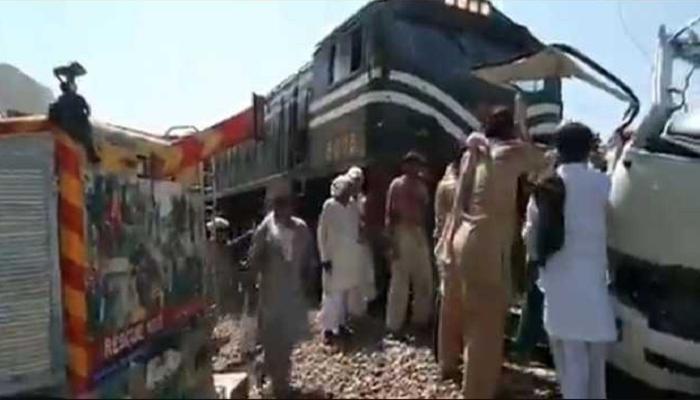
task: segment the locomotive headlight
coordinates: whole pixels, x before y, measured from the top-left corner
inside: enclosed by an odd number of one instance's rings
[[[456,7],[462,10],[468,11],[474,14],[479,14],[483,16],[489,16],[492,11],[492,7],[488,0],[443,0],[447,6]]]
[[[478,1],[473,0],[469,1],[469,11],[473,13],[479,13],[480,9],[480,2]]]
[[[481,14],[485,16],[489,16],[491,12],[491,5],[487,2],[482,2],[481,5]]]

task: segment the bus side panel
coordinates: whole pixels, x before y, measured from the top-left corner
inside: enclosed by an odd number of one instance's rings
[[[204,242],[204,208],[202,200],[177,183],[96,172],[87,177],[85,187],[89,276],[86,290],[88,319],[87,334],[91,340],[90,372],[89,381],[94,396],[109,398],[141,398],[193,396],[201,378],[211,378],[206,347],[210,329],[200,316],[206,308],[205,266],[203,248]]]

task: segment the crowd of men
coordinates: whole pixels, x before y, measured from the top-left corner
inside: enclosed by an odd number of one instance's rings
[[[435,194],[435,249],[431,249],[426,223],[430,204],[429,191],[421,176],[427,160],[413,151],[403,159],[402,174],[391,183],[387,196],[385,229],[391,244],[386,253],[391,271],[385,323],[391,335],[399,335],[406,326],[429,327],[434,312],[440,311],[439,358],[443,379],[462,377],[465,398],[492,398],[497,394],[504,353],[504,336],[508,310],[515,301],[511,262],[514,236],[522,226],[532,284],[521,327],[521,337],[543,325],[549,337],[563,393],[566,398],[605,398],[605,348],[616,336],[612,304],[607,290],[606,213],[610,183],[606,175],[591,167],[589,160],[595,137],[588,127],[575,123],[563,125],[557,134],[556,147],[549,148],[533,143],[526,133],[520,131],[509,108],[493,109],[482,133],[473,133],[463,145],[464,152],[448,166]],[[303,269],[316,264],[318,253],[323,274],[323,298],[319,318],[325,342],[330,345],[352,334],[348,322],[351,317],[365,315],[368,303],[377,296],[372,252],[364,222],[363,170],[355,167],[334,179],[320,217],[316,242],[305,222],[294,216],[294,195],[290,181],[280,178],[268,187],[266,197],[270,211],[253,235],[248,264],[260,277],[259,338],[265,352],[265,370],[278,397],[289,395],[290,359],[294,345],[308,333],[304,294]],[[520,223],[517,204],[519,183],[525,175],[534,187],[524,224]],[[437,261],[440,283],[434,283],[433,258]],[[441,310],[434,310],[436,287],[441,297]],[[412,321],[406,323],[410,305]]]

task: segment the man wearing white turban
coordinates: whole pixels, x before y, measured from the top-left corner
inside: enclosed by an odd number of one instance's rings
[[[352,180],[354,181],[359,180],[364,181],[364,173],[360,167],[354,166],[348,170],[348,171],[346,175]]]
[[[345,324],[350,313],[355,314],[357,310],[352,310],[351,306],[359,303],[354,297],[361,293],[359,289],[362,282],[360,231],[360,219],[359,210],[351,201],[353,186],[350,178],[344,175],[336,178],[331,185],[331,198],[325,202],[318,224],[318,244],[321,261],[324,271],[324,293],[323,304],[320,316],[322,327],[324,331],[324,339],[329,342],[339,335],[350,333]]]

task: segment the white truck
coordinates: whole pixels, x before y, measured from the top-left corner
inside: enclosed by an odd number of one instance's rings
[[[552,46],[544,52],[508,64],[476,71],[480,77],[496,83],[511,84],[518,81],[556,77],[577,77],[631,104],[622,125],[617,131],[610,153],[610,167],[613,183],[609,248],[620,338],[612,349],[610,361],[615,370],[656,389],[700,396],[700,230],[700,112],[688,106],[687,95],[695,71],[700,65],[700,39],[696,31],[700,17],[677,32],[669,33],[663,25],[659,31],[652,106],[632,135],[622,134],[638,114],[639,102],[627,86],[575,51],[565,56],[558,50],[572,50],[567,46]],[[603,87],[578,67],[579,60],[615,84],[616,88]],[[674,87],[674,81],[680,81],[681,88]],[[575,55],[576,64],[568,55]],[[688,72],[678,73],[686,66]]]
[[[670,33],[662,25],[658,35],[658,46],[652,107],[636,131],[619,151],[613,172],[612,215],[609,247],[615,274],[614,286],[616,294],[621,340],[612,353],[612,364],[623,372],[656,388],[700,396],[700,257],[700,179],[700,111],[689,109],[686,98],[693,74],[700,65],[700,41],[695,29],[700,21],[699,17],[678,32]],[[681,80],[681,88],[674,88],[674,80]],[[679,78],[678,73],[684,67],[689,70]]]

